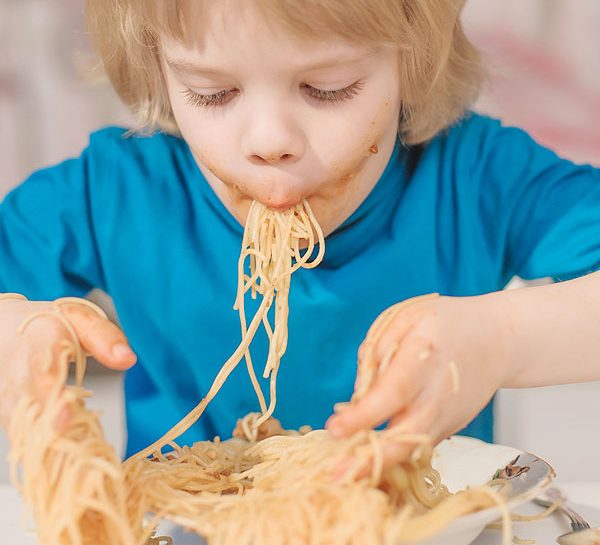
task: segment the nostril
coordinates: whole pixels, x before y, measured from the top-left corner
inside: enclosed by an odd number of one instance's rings
[[[285,153],[287,154],[275,155],[271,156],[255,154],[251,156],[251,160],[256,163],[262,164],[266,163],[269,164],[273,164],[293,158],[293,154]]]
[[[259,163],[264,163],[267,161],[258,155],[253,155],[249,158],[253,161]]]

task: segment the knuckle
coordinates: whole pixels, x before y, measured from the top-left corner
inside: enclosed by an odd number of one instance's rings
[[[113,344],[124,342],[126,342],[125,336],[121,329],[114,324],[108,321],[104,321],[102,329],[102,333],[105,339]]]
[[[399,463],[403,461],[408,458],[414,448],[412,445],[410,445],[394,442],[388,442],[384,447],[384,453],[385,465],[388,467]]]
[[[75,302],[61,302],[59,304],[60,308],[64,313],[70,317],[89,317],[92,313],[91,309],[82,304]]]
[[[70,339],[70,335],[66,326],[56,317],[45,315],[41,315],[33,318],[24,332],[29,341],[38,342],[40,341],[46,344],[50,344],[54,345],[65,339]]]
[[[117,326],[104,317],[98,314],[92,309],[87,306],[76,301],[59,302],[60,308],[64,316],[73,327],[77,336],[78,343],[87,351],[99,357],[99,351],[102,351],[105,344],[114,344],[121,339],[120,330]]]
[[[382,416],[389,416],[400,409],[403,404],[404,397],[398,394],[397,390],[394,385],[388,382],[381,384],[373,390],[363,400],[363,407],[364,413],[368,415],[371,419],[375,418],[377,419]]]
[[[364,340],[360,345],[357,352],[357,357],[359,362],[364,359],[367,350],[366,343]]]
[[[359,428],[366,428],[374,425],[380,416],[380,408],[377,403],[373,400],[371,396],[368,396],[363,399],[352,417],[354,427]]]

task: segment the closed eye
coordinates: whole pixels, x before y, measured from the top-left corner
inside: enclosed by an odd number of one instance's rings
[[[358,94],[364,85],[364,81],[358,80],[350,85],[341,89],[331,90],[321,89],[304,83],[299,87],[311,98],[322,103],[326,103],[337,104],[351,99]],[[222,90],[216,93],[208,94],[204,94],[198,93],[189,88],[185,88],[182,92],[188,104],[197,107],[211,108],[225,105],[240,94],[240,90],[236,88]]]
[[[344,88],[335,90],[327,90],[321,89],[305,84],[301,86],[310,97],[322,102],[337,103],[343,102],[351,99],[358,94],[364,85],[364,81],[359,80]]]
[[[198,107],[205,107],[209,108],[224,105],[234,98],[239,95],[239,91],[237,88],[229,89],[225,89],[213,94],[201,94],[196,92],[189,88],[187,88],[182,92],[188,104]]]

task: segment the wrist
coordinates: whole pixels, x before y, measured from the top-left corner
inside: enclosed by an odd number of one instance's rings
[[[474,327],[480,330],[479,355],[481,363],[492,370],[497,389],[509,387],[515,376],[520,374],[524,363],[519,347],[525,319],[524,315],[528,306],[526,294],[522,293],[516,294],[524,290],[494,292],[476,297],[475,320]]]

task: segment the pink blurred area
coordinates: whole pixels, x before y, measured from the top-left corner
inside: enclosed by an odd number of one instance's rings
[[[484,52],[487,61],[489,77],[477,106],[479,110],[526,129],[538,140],[573,160],[600,164],[600,0],[467,0],[464,19],[468,33]],[[129,124],[130,116],[98,72],[83,29],[83,0],[0,0],[0,195],[18,183],[31,171],[77,153],[86,143],[89,132],[107,123]]]
[[[469,35],[482,51],[488,67],[488,77],[477,106],[477,110],[499,117],[509,124],[523,127],[540,142],[572,160],[600,165],[600,0],[470,0],[464,14],[464,21]]]

